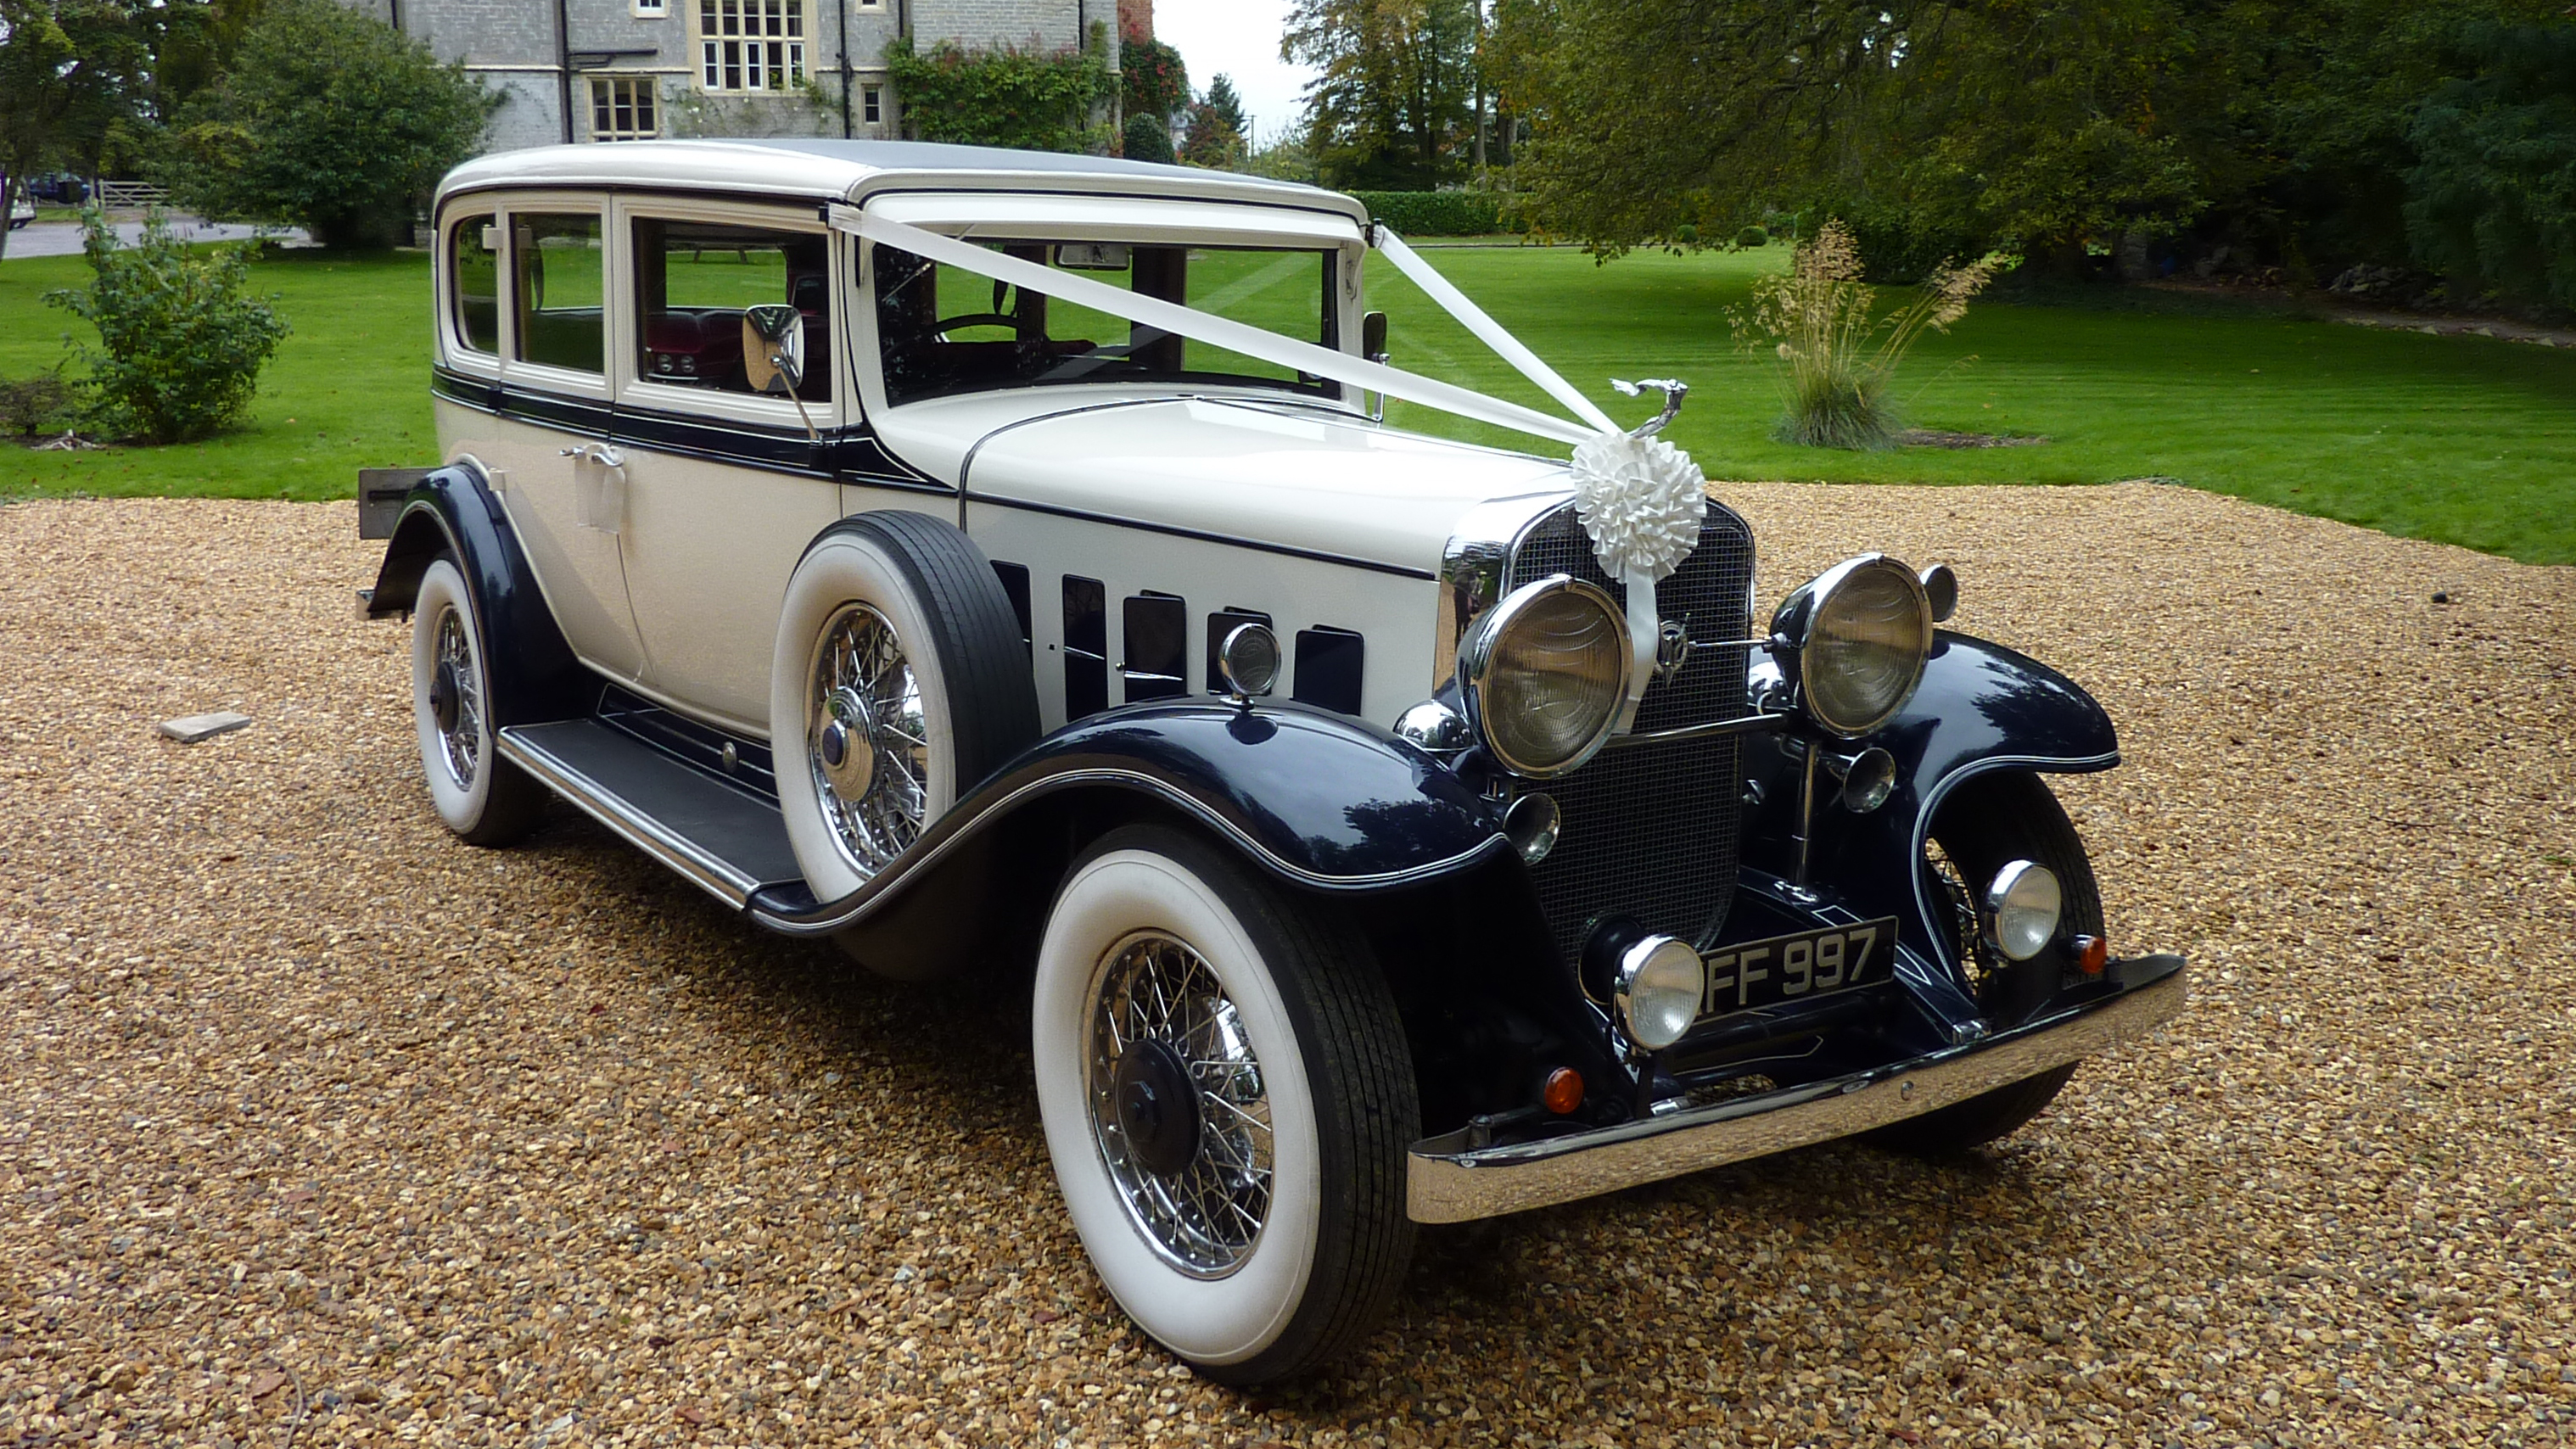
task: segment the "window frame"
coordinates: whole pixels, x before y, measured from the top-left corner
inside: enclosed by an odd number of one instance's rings
[[[619,71],[588,71],[591,95],[586,113],[587,141],[597,143],[659,139],[665,134],[662,124],[667,105],[660,91],[658,73]],[[651,130],[624,135],[612,129],[604,134],[596,125],[599,106],[598,89],[605,85],[612,88],[612,114],[614,88],[621,85],[641,88],[650,98],[654,124]]]
[[[631,0],[631,17],[639,19],[660,19],[667,18],[669,0]]]
[[[605,402],[612,397],[614,352],[603,355],[610,371],[594,373],[517,359],[517,224],[519,216],[599,214],[602,224],[603,346],[613,348],[620,309],[612,302],[621,266],[612,224],[610,198],[596,191],[532,190],[480,194],[459,200],[465,206],[492,204],[504,238],[504,264],[508,281],[501,335],[502,351],[492,375],[506,385]]]
[[[439,338],[446,365],[455,370],[497,380],[510,347],[513,321],[506,291],[514,275],[509,258],[509,233],[498,198],[478,196],[464,199],[440,221],[435,294],[439,323]],[[458,313],[458,281],[453,257],[457,233],[468,226],[500,226],[500,246],[495,250],[496,288],[495,348],[489,352],[475,346],[464,333]]]
[[[813,78],[811,46],[816,39],[809,25],[814,13],[805,0],[683,0],[689,7],[689,69],[695,87],[708,94],[746,96],[785,96]],[[782,84],[725,84],[722,76],[735,72],[746,81],[754,70],[770,73],[765,52],[750,55],[751,64],[728,67],[710,55],[710,48],[732,41],[754,48],[779,45],[781,64],[787,78]],[[777,6],[781,32],[774,37],[761,30],[728,35],[707,30],[710,10],[720,18],[728,6],[750,24],[764,23],[770,5]]]
[[[818,237],[825,242],[828,305],[824,345],[831,349],[832,393],[828,400],[803,403],[816,429],[828,431],[862,415],[861,394],[851,383],[850,314],[845,249],[811,209],[664,196],[619,196],[612,212],[622,259],[612,340],[617,406],[749,424],[804,436],[804,421],[793,399],[675,385],[658,381],[640,369],[641,319],[639,307],[643,260],[632,242],[637,221],[650,220],[744,226]]]

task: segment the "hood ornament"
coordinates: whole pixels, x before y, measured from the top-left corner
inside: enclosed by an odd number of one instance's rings
[[[1658,415],[1630,431],[1628,436],[1638,438],[1650,437],[1660,432],[1676,417],[1689,390],[1689,385],[1677,379],[1642,379],[1633,383],[1615,378],[1610,380],[1612,386],[1625,396],[1633,397],[1642,395],[1646,390],[1656,390],[1664,394],[1664,406]]]
[[[1634,662],[1627,699],[1616,729],[1627,730],[1659,661],[1662,632],[1656,610],[1655,585],[1676,571],[1697,545],[1706,507],[1706,480],[1687,454],[1654,435],[1676,416],[1688,386],[1670,379],[1632,383],[1613,379],[1613,385],[1630,397],[1649,387],[1664,393],[1662,414],[1628,433],[1604,433],[1575,447],[1571,464],[1578,516],[1601,565],[1624,588]]]

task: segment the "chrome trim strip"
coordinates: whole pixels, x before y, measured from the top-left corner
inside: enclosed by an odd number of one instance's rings
[[[519,737],[520,726],[500,730],[497,744],[502,757],[520,767],[622,839],[668,867],[734,909],[743,909],[752,891],[764,884],[747,876],[632,807],[559,758]]]
[[[847,896],[817,905],[814,911],[795,917],[781,916],[751,905],[748,913],[764,927],[791,936],[819,936],[839,931],[861,919],[880,898],[968,837],[986,820],[998,818],[1023,800],[1080,784],[1117,783],[1136,786],[1187,812],[1228,837],[1284,877],[1324,890],[1355,890],[1397,885],[1445,874],[1512,847],[1507,837],[1498,832],[1456,856],[1391,872],[1349,876],[1326,875],[1304,869],[1283,858],[1185,792],[1142,772],[1108,766],[1068,771],[1031,782],[999,798],[978,805],[974,815],[943,835],[940,828],[959,817],[954,809],[934,824],[928,837]]]
[[[2105,1003],[1975,1045],[1868,1072],[1575,1135],[1504,1147],[1463,1150],[1464,1133],[1414,1143],[1409,1160],[1407,1215],[1423,1223],[1466,1221],[1567,1202],[1851,1135],[1932,1111],[2095,1054],[2140,1036],[2178,1014],[2186,996],[2186,971],[2180,971]]]
[[[1766,732],[1783,728],[1792,717],[1785,713],[1758,713],[1733,718],[1645,733],[1631,733],[1613,737],[1604,748],[1695,739],[1728,734]]]

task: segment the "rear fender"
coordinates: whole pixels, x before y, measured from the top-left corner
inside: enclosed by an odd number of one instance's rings
[[[443,553],[455,557],[469,587],[486,649],[494,727],[576,718],[587,710],[593,681],[578,662],[547,607],[513,529],[475,460],[467,458],[429,473],[406,496],[365,611],[370,618],[411,611],[426,568]]]

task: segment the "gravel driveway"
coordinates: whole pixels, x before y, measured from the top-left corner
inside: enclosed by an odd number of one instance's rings
[[[2107,700],[2130,763],[2064,791],[2102,873],[2116,949],[2180,948],[2198,972],[2193,1007],[2173,1028],[2087,1068],[2049,1116],[1974,1160],[1934,1166],[1837,1145],[1477,1228],[1430,1232],[1400,1306],[1365,1354],[1332,1379],[1250,1398],[1193,1381],[1124,1326],[1059,1214],[1028,1083],[1024,1005],[855,979],[833,952],[761,935],[566,810],[526,849],[490,854],[451,842],[425,807],[408,730],[404,626],[351,617],[373,565],[348,504],[44,501],[0,510],[0,1442],[634,1444],[2560,1444],[2576,1441],[2576,811],[2576,570],[2534,568],[2163,487],[1921,490],[1727,485],[1766,541],[1765,594],[1864,547],[1960,566],[1963,623],[2062,665]],[[155,738],[156,719],[232,707],[257,723],[194,748]]]

